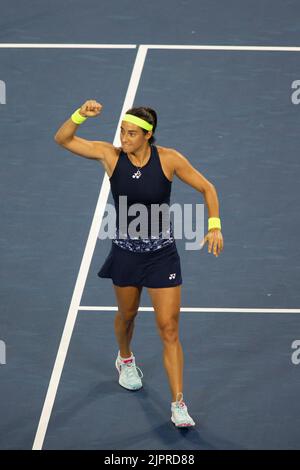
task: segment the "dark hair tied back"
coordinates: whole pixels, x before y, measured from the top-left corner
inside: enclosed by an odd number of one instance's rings
[[[156,139],[155,139],[154,135],[157,124],[157,113],[152,108],[146,107],[135,107],[137,108],[132,108],[127,111],[126,114],[131,114],[140,118],[144,120],[153,125],[152,133],[153,133],[149,141],[150,144],[154,143]],[[147,130],[143,129],[142,129],[145,134],[148,132]]]

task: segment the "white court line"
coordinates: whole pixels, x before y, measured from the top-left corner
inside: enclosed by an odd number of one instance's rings
[[[228,50],[233,51],[271,51],[294,52],[300,52],[300,46],[246,46],[224,45],[145,45],[149,49],[158,49],[165,50],[163,49],[184,50],[220,50],[224,51]]]
[[[87,48],[92,49],[134,49],[138,46],[129,44],[128,45],[124,44],[58,44],[50,43],[46,44],[24,43],[0,43],[0,48],[65,48],[78,48],[83,49]]]
[[[82,295],[95,247],[107,201],[110,189],[109,179],[106,172],[105,172],[96,208],[87,241],[69,309],[66,320],[55,362],[48,388],[33,446],[33,450],[39,450],[42,448],[49,421],[56,395],[60,379],[68,349],[79,308]],[[113,144],[120,147],[119,134],[119,129],[123,115],[128,108],[132,107],[142,72],[147,52],[147,47],[140,46],[137,53],[136,58],[122,110],[120,116]]]
[[[147,49],[158,49],[165,50],[163,49],[184,50],[200,50],[245,51],[265,51],[300,52],[300,46],[251,46],[243,45],[245,46],[229,45],[169,45],[159,44],[155,45],[148,44],[150,45],[140,45],[140,47]],[[83,49],[87,48],[92,49],[127,49],[136,48],[136,45],[128,44],[67,44],[63,43],[59,44],[51,43],[45,43],[41,44],[33,43],[0,43],[0,48],[78,48]]]
[[[180,310],[182,312],[192,312],[196,313],[200,312],[207,313],[211,312],[228,313],[290,313],[300,313],[300,309],[282,309],[272,308],[268,309],[264,308],[205,308],[181,307]],[[93,311],[117,311],[119,307],[113,306],[80,306],[78,310]],[[154,312],[154,307],[139,307],[138,311],[150,312]]]

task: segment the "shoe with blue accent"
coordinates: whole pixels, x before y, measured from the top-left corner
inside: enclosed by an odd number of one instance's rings
[[[115,365],[119,373],[119,384],[123,387],[129,390],[137,390],[143,387],[141,379],[143,376],[141,369],[136,366],[135,362],[135,358],[132,353],[130,358],[124,360],[120,358],[120,354],[119,352],[116,360]],[[140,371],[140,376],[139,374]]]
[[[176,397],[176,401],[172,403],[171,408],[172,414],[171,419],[175,426],[178,427],[183,428],[196,426],[194,421],[189,414],[187,408],[186,404],[184,403],[182,393],[181,393],[177,395],[182,395],[181,400],[178,401]]]

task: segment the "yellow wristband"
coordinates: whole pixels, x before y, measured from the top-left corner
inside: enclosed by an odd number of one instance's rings
[[[82,108],[78,108],[71,116],[71,120],[76,124],[79,125],[83,123],[87,118],[87,117],[82,116],[79,112],[79,110]]]
[[[221,223],[220,218],[216,217],[210,217],[208,220],[208,230],[210,230],[216,228],[220,229],[221,231]]]

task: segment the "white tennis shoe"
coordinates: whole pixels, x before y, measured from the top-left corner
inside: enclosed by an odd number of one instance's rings
[[[129,358],[123,361],[120,357],[120,353],[118,353],[118,356],[115,362],[115,365],[119,373],[119,384],[123,387],[129,390],[137,390],[142,388],[142,383],[141,379],[143,376],[141,369],[136,366],[135,362],[135,358],[133,355]],[[140,376],[139,374],[140,371]]]
[[[171,404],[171,413],[172,411],[171,419],[175,426],[180,428],[191,427],[195,426],[195,422],[194,421],[191,417],[188,412],[187,407],[183,400],[181,399],[180,401],[176,401]]]

